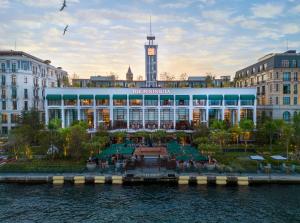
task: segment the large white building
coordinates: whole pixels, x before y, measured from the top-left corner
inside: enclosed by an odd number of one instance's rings
[[[128,131],[147,130],[164,129],[168,131],[181,130],[192,130],[194,126],[200,123],[209,125],[214,120],[225,120],[230,125],[238,124],[241,119],[252,119],[256,124],[256,88],[62,88],[58,89],[54,88],[47,88],[45,93],[46,97],[45,105],[46,125],[51,120],[57,118],[62,120],[62,127],[68,127],[75,121],[82,120],[87,122],[91,131],[95,130],[101,126],[111,130],[119,129]]]
[[[49,60],[43,60],[26,53],[19,51],[0,51],[0,69],[1,83],[0,122],[0,134],[5,135],[9,132],[10,129],[16,126],[18,118],[22,111],[27,111],[33,108],[37,109],[43,113],[44,109],[44,105],[45,87],[64,87],[68,82],[68,74],[59,67],[54,67]]]

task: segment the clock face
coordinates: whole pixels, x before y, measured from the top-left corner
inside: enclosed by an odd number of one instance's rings
[[[155,49],[156,48],[148,48],[148,55],[151,56],[155,55],[156,54]]]

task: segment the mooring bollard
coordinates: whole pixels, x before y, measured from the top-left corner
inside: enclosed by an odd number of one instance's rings
[[[216,184],[219,185],[226,185],[227,183],[227,176],[216,176]]]
[[[242,186],[246,186],[249,185],[249,178],[247,177],[237,177],[237,181],[238,185]]]
[[[104,184],[105,182],[105,178],[106,180],[105,176],[95,176],[94,179],[94,183],[97,184]]]
[[[113,176],[112,177],[112,184],[122,184],[123,182],[123,178],[124,177],[115,175]]]
[[[197,176],[196,179],[198,185],[206,185],[207,183],[207,176]]]
[[[53,184],[64,184],[64,176],[53,176],[52,180],[53,182]]]
[[[181,185],[185,185],[189,184],[189,181],[190,177],[188,176],[179,176],[178,180],[178,184]]]
[[[74,178],[74,184],[84,184],[85,182],[85,176],[74,176],[73,180]]]

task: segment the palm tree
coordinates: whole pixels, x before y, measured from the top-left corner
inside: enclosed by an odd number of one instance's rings
[[[182,131],[178,131],[177,133],[176,131],[176,136],[180,144],[184,145],[186,141],[187,134],[186,133]]]
[[[252,132],[254,128],[254,124],[252,120],[246,119],[244,119],[240,121],[240,127],[242,130],[243,137],[245,144],[246,148],[245,146],[245,153],[247,149],[247,142],[250,138],[251,136],[251,132]]]
[[[292,137],[293,138],[295,131],[295,129],[289,124],[285,124],[282,129],[282,138],[284,139],[286,147],[286,151],[287,161],[289,158],[289,148]]]
[[[158,145],[161,146],[161,140],[165,138],[166,138],[167,134],[166,131],[162,130],[158,130],[154,132],[153,133],[152,135],[154,139],[158,140]]]
[[[239,138],[242,133],[242,132],[241,128],[237,125],[235,125],[229,129],[230,134],[231,132],[232,137],[238,146],[239,140]]]

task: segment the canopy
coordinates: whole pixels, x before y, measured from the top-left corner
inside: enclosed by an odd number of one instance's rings
[[[158,95],[145,95],[144,98],[146,100],[158,100]]]
[[[237,95],[226,95],[224,96],[225,100],[239,100],[239,96]]]
[[[207,95],[193,95],[193,100],[207,100]]]
[[[177,95],[175,96],[176,100],[189,100],[189,95]]]
[[[198,155],[194,157],[194,160],[197,161],[208,161],[209,160],[208,157],[200,155]]]
[[[96,95],[95,98],[97,100],[109,100],[109,95]]]
[[[191,157],[186,155],[180,155],[182,156],[177,156],[176,159],[177,160],[187,161],[191,159]]]
[[[221,95],[209,95],[209,100],[223,100],[223,96]]]
[[[66,100],[77,100],[77,95],[63,95],[63,99]]]
[[[172,95],[160,95],[160,100],[174,100],[174,96]]]
[[[258,155],[253,155],[249,157],[251,158],[249,159],[259,161],[263,161],[264,159],[262,156]]]
[[[274,155],[270,157],[273,159],[276,160],[286,160],[288,159],[280,155]]]
[[[240,100],[255,100],[255,95],[240,95]]]
[[[127,100],[127,95],[113,95],[113,99],[116,100]]]
[[[95,97],[92,95],[81,95],[80,94],[79,99],[92,99]]]
[[[132,100],[137,100],[135,99],[139,100],[142,100],[143,99],[143,95],[129,95],[129,99]]]
[[[61,95],[55,94],[49,94],[51,95],[47,95],[46,98],[48,100],[61,100],[62,96],[61,98]]]

